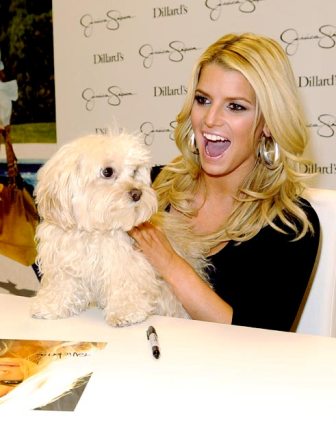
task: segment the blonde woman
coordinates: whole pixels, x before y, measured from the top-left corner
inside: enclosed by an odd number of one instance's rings
[[[264,36],[247,33],[225,35],[209,47],[201,56],[195,65],[185,102],[177,118],[175,140],[181,155],[161,169],[154,182],[160,204],[160,209],[187,220],[195,236],[195,246],[200,242],[208,244],[209,283],[199,278],[190,266],[173,250],[164,234],[148,222],[129,232],[147,257],[170,285],[192,318],[208,321],[287,331],[291,329],[309,281],[317,253],[320,233],[318,217],[311,205],[301,197],[306,167],[302,155],[308,141],[306,125],[293,73],[286,54],[277,42]],[[155,177],[159,168],[152,171]]]

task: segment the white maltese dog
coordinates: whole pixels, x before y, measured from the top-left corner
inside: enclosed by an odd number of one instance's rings
[[[37,318],[55,319],[69,317],[77,314],[93,304],[103,309],[106,321],[113,326],[124,326],[145,320],[149,315],[157,314],[188,318],[187,313],[166,284],[158,275],[142,253],[134,245],[134,241],[126,231],[150,219],[157,210],[157,197],[151,186],[149,150],[136,136],[124,133],[118,135],[102,136],[96,135],[83,137],[62,146],[37,173],[36,200],[41,220],[36,233],[38,252],[37,261],[42,276],[40,289],[32,300],[32,315]]]

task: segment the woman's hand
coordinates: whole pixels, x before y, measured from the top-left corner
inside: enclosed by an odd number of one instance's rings
[[[161,276],[166,279],[172,269],[173,271],[176,263],[176,260],[180,258],[170,244],[165,234],[160,230],[149,222],[145,222],[129,231],[129,235],[134,239],[137,248],[143,252],[148,260]]]
[[[192,319],[231,324],[233,311],[231,307],[216,294],[212,289],[195,271],[188,262],[175,252],[165,234],[149,222],[145,223],[133,228],[129,233],[131,237],[135,240],[136,245],[145,255],[148,260],[171,287],[173,291]]]

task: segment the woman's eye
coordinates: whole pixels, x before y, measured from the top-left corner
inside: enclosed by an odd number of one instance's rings
[[[196,95],[195,98],[196,102],[201,105],[209,104],[210,102],[207,98],[201,95]]]
[[[104,167],[106,168],[102,168],[100,172],[101,177],[105,178],[109,178],[113,177],[114,173],[114,169],[111,167]]]
[[[240,104],[236,103],[230,103],[228,106],[229,109],[233,111],[241,111],[246,110],[246,108]]]

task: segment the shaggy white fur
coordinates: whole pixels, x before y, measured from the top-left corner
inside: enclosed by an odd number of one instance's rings
[[[149,219],[157,212],[157,199],[150,180],[150,160],[148,148],[136,136],[125,133],[105,136],[86,136],[62,146],[45,164],[38,172],[36,191],[36,201],[41,220],[36,233],[38,248],[37,262],[42,275],[41,286],[32,302],[32,315],[37,318],[53,319],[70,317],[83,311],[90,305],[94,304],[103,309],[106,321],[113,326],[124,326],[142,321],[152,314],[157,314],[188,318],[187,313],[166,284],[156,273],[143,254],[134,247],[134,242],[127,231]]]

